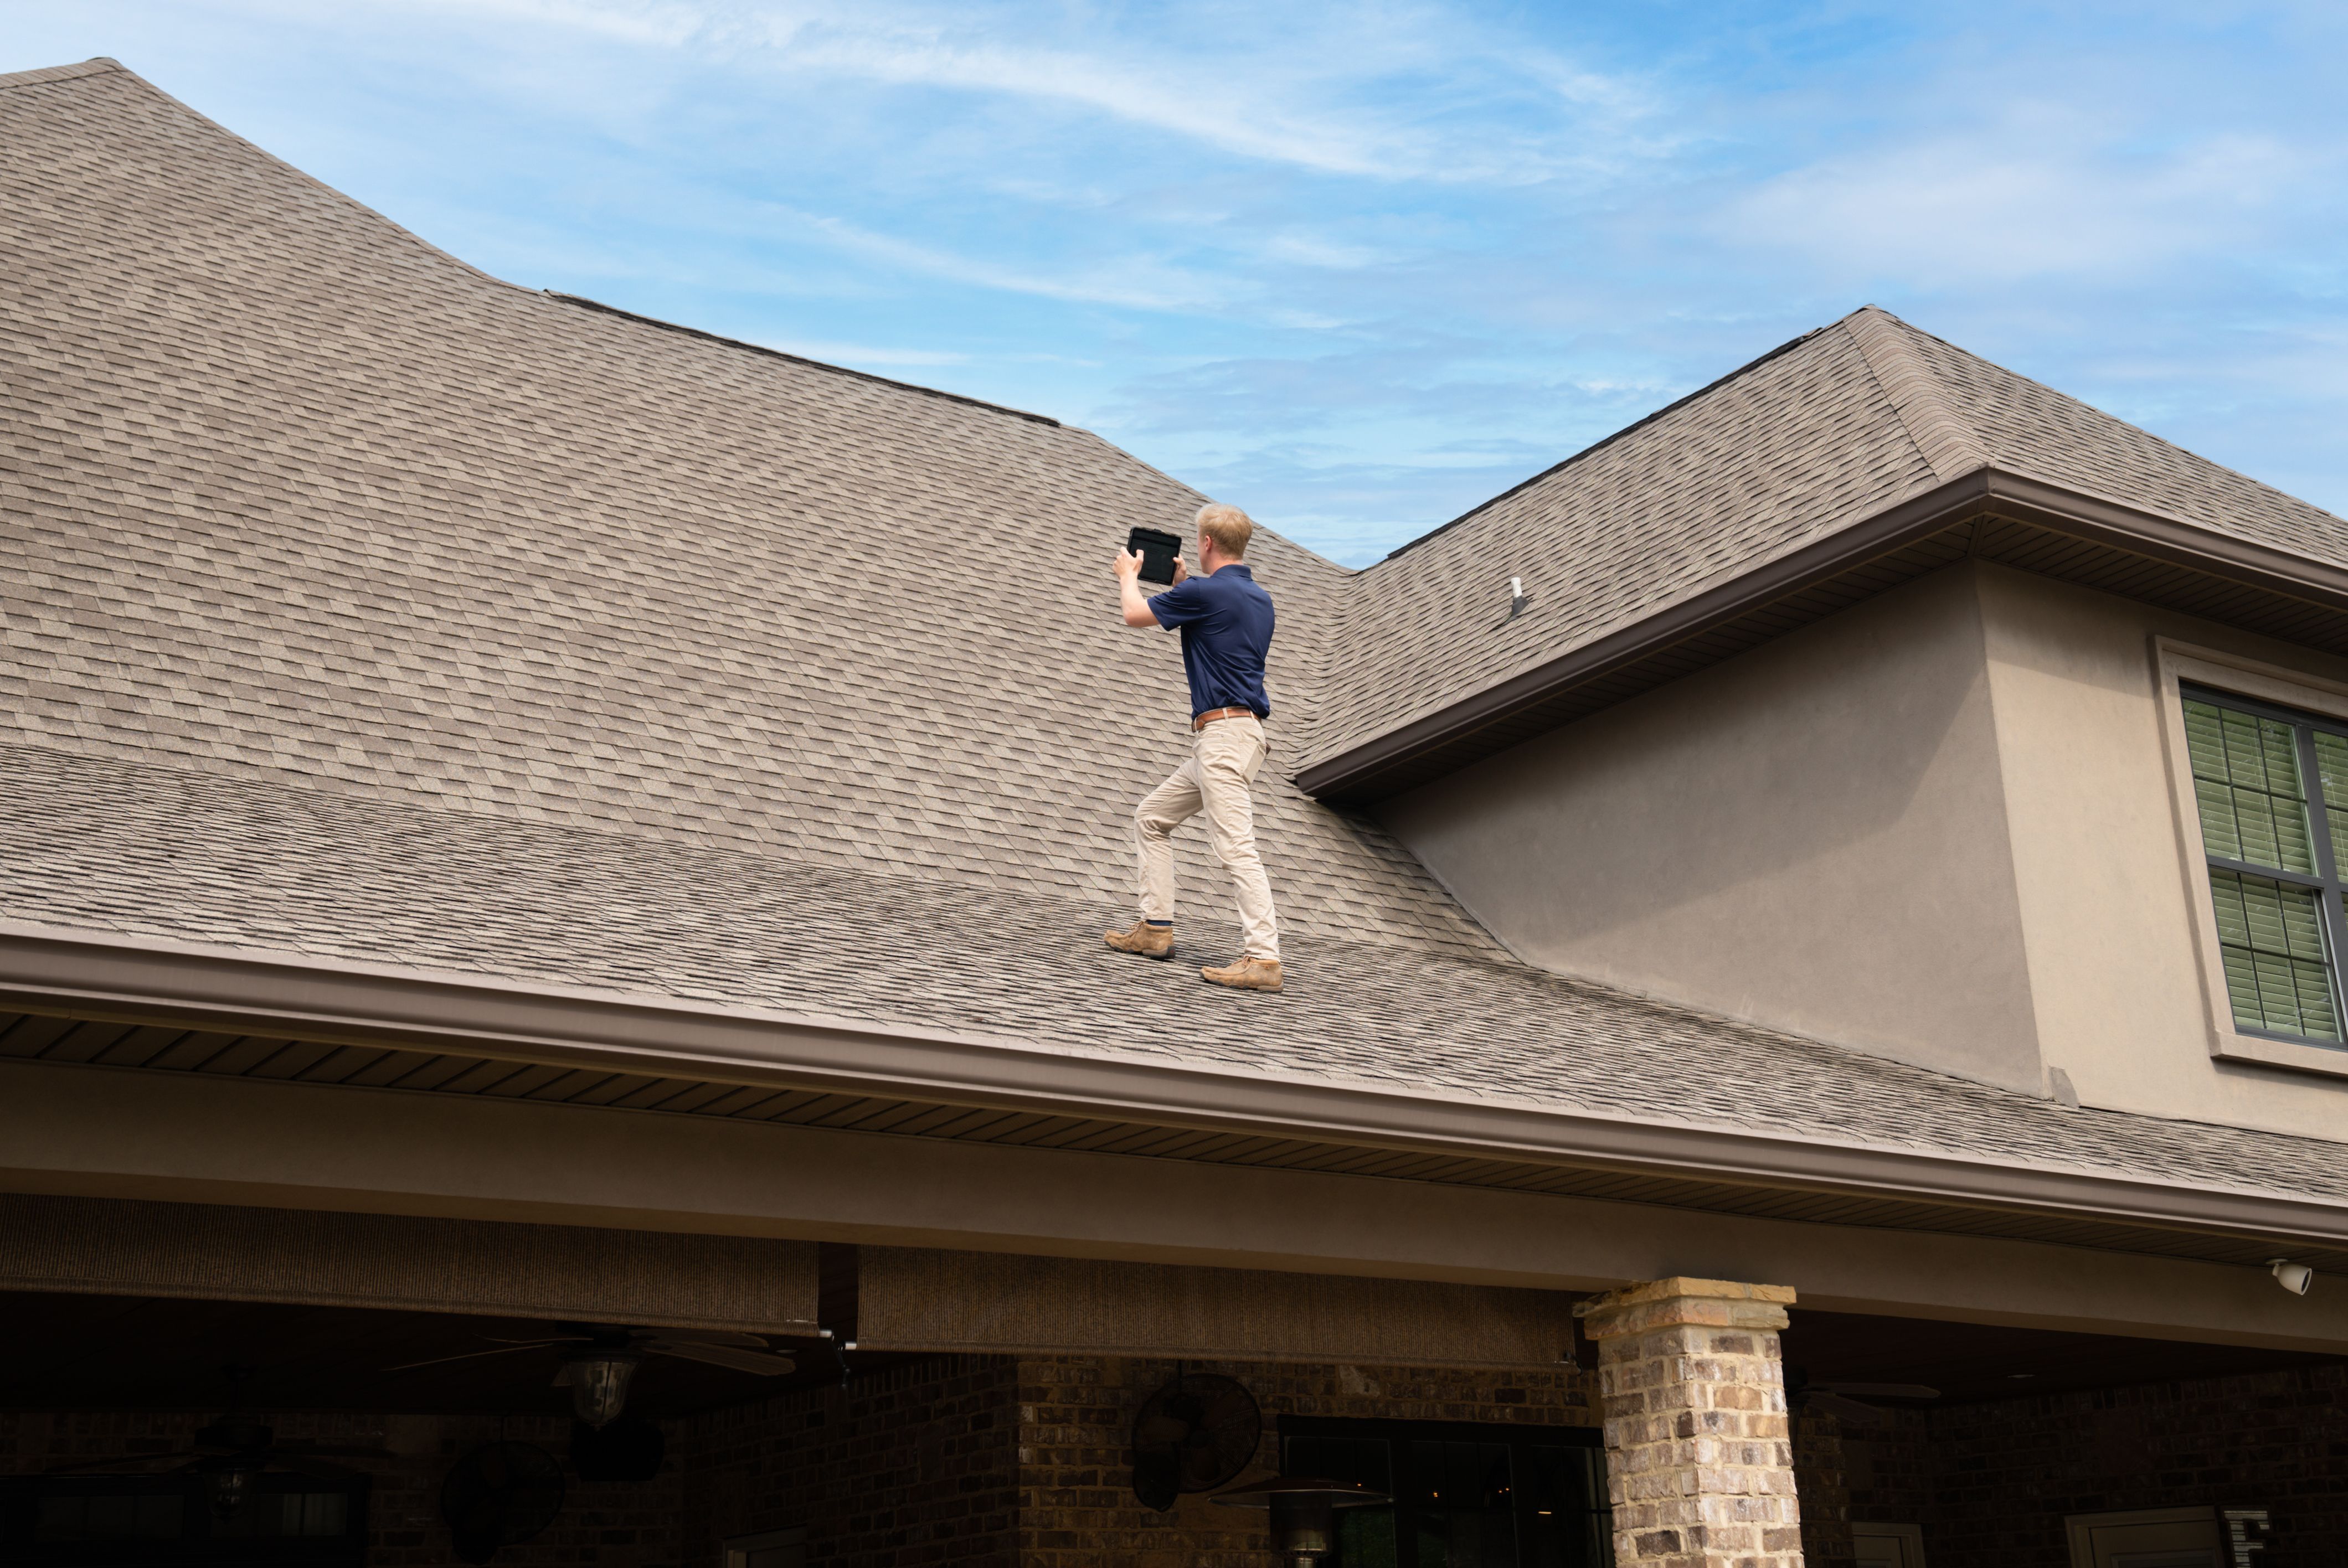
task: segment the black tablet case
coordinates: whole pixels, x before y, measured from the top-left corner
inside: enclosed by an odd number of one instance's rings
[[[1170,584],[1173,580],[1173,561],[1179,553],[1182,543],[1180,536],[1144,527],[1137,527],[1130,531],[1127,548],[1142,555],[1143,562],[1138,575],[1142,580]]]

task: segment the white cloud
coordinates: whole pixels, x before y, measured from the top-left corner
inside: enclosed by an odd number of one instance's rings
[[[911,272],[987,288],[1076,302],[1104,304],[1151,311],[1180,311],[1215,308],[1227,303],[1237,287],[1234,281],[1189,272],[1144,254],[1078,269],[1065,276],[1044,275],[877,232],[838,216],[795,211],[769,204],[764,210],[790,220],[808,234],[821,237],[837,247]]]
[[[1625,126],[1657,112],[1650,94],[1519,40],[1490,37],[1457,12],[1390,8],[1312,18],[1305,13],[1231,7],[1195,25],[1179,43],[1128,29],[1083,28],[1081,7],[1060,12],[1051,36],[1019,37],[1020,20],[1003,12],[909,5],[817,5],[796,0],[437,0],[447,9],[722,59],[747,68],[1056,103],[1250,159],[1326,174],[1452,183],[1529,183],[1565,172],[1581,175],[1651,156],[1661,147],[1625,134]],[[1497,109],[1520,123],[1503,133]]]
[[[2124,132],[2070,113],[2024,107],[1988,127],[1833,157],[1776,177],[1732,201],[1714,226],[1715,237],[1731,242],[1761,242],[1801,253],[1830,276],[1897,278],[1912,284],[2012,282],[2054,275],[2134,276],[2185,257],[2254,250],[2293,191],[2315,179],[2328,159],[2317,149],[2259,135],[2223,132],[2155,152],[2137,151]]]

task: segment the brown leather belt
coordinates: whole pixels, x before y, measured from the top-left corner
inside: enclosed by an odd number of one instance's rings
[[[1230,706],[1205,712],[1194,717],[1192,726],[1194,733],[1203,729],[1208,723],[1222,719],[1235,717],[1255,717],[1252,710],[1243,706]]]

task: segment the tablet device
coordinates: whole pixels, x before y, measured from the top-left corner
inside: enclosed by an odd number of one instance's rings
[[[1180,551],[1183,539],[1178,535],[1143,527],[1136,527],[1129,533],[1127,548],[1141,554],[1142,563],[1138,575],[1142,580],[1169,584],[1174,580],[1173,563]]]

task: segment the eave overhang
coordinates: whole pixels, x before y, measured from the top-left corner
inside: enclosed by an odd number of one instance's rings
[[[1912,493],[1824,538],[1757,566],[1735,568],[1674,601],[1564,653],[1308,765],[1294,779],[1300,789],[1332,804],[1363,805],[1451,772],[1538,733],[1725,658],[1967,556],[2012,564],[2286,636],[2294,633],[2329,651],[2348,651],[2348,569],[2215,532],[2188,520],[2012,470],[1985,466]],[[2049,538],[2082,548],[2049,552]],[[2280,603],[2299,607],[2297,616],[2276,614]]]
[[[366,963],[0,922],[0,1005],[15,1011],[475,1054],[498,1059],[823,1091],[1317,1140],[1342,1144],[2054,1216],[2328,1247],[2348,1246],[2346,1201],[1715,1124],[1639,1119],[1549,1103],[1182,1062],[1136,1051],[1077,1052],[995,1038]]]

